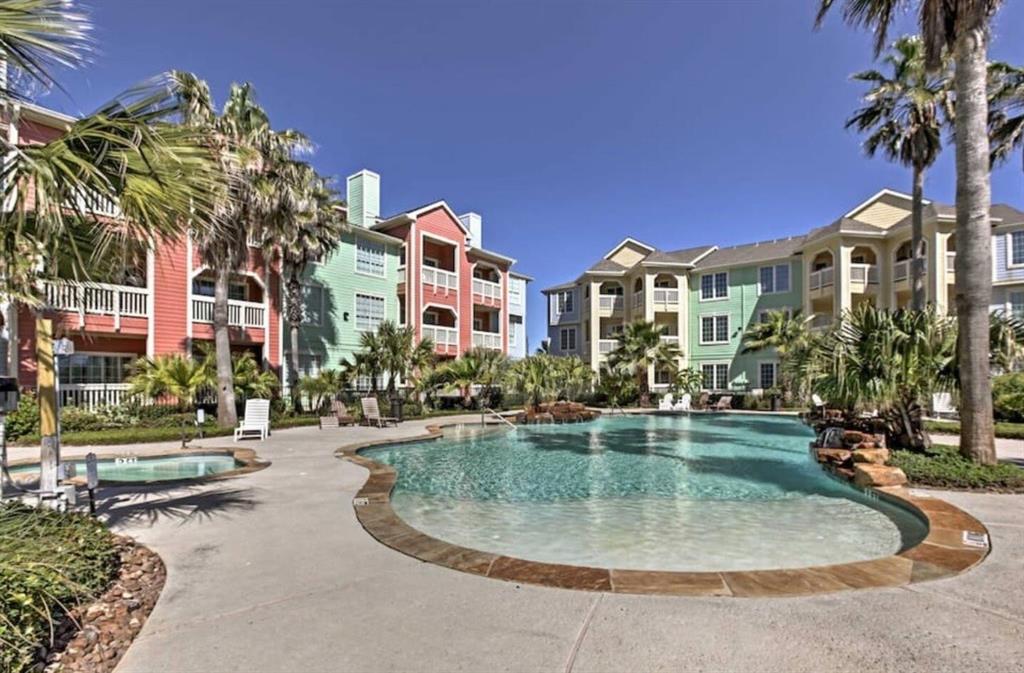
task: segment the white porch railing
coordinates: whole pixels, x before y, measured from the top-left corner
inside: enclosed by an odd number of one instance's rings
[[[228,307],[228,324],[235,327],[250,328],[266,328],[266,307],[260,303],[235,300],[229,300]],[[192,304],[192,321],[202,323],[213,323],[214,305],[214,299],[210,297],[193,297]]]
[[[956,252],[946,252],[946,274],[955,274],[955,268]]]
[[[104,383],[82,384],[70,384],[60,383],[60,390],[61,405],[66,406],[73,406],[90,408],[119,405],[127,401],[129,387],[128,383]]]
[[[472,287],[474,295],[480,295],[484,300],[501,301],[502,297],[502,293],[501,284],[483,279],[474,278]]]
[[[97,283],[82,283],[72,282],[55,284],[47,282],[45,286],[46,302],[52,308],[58,310],[78,312],[80,326],[84,325],[84,317],[88,314],[113,316],[116,330],[120,328],[121,316],[144,317],[148,315],[148,299],[149,293],[146,288]]]
[[[809,290],[815,290],[833,285],[834,281],[834,267],[826,267],[819,270],[811,272],[809,276]]]
[[[879,270],[877,265],[869,264],[851,264],[850,271],[850,275],[851,283],[870,284],[879,284]]]
[[[455,273],[440,269],[431,267],[423,267],[421,276],[423,283],[448,291],[457,291],[458,287],[458,279]]]
[[[624,302],[622,295],[599,295],[599,309],[602,311],[609,311],[613,312],[622,310]]]
[[[450,346],[458,347],[458,332],[456,328],[428,325],[423,325],[422,330],[423,338],[428,338],[434,341],[435,345],[446,348]]]
[[[599,354],[605,355],[611,352],[616,348],[617,344],[617,340],[613,339],[600,339],[598,342],[598,346]]]
[[[679,335],[661,335],[661,341],[677,346],[679,345]]]
[[[87,193],[81,193],[70,199],[65,202],[66,207],[73,209],[81,213],[86,213],[100,215],[114,219],[121,217],[121,212],[117,204],[113,201],[97,194]]]
[[[679,290],[676,288],[655,288],[653,291],[653,300],[655,304],[679,304]]]
[[[477,331],[473,331],[472,336],[474,347],[497,350],[502,350],[502,337],[500,333],[496,333]]]

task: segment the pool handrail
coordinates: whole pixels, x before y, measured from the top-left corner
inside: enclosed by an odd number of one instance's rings
[[[507,425],[514,430],[516,430],[517,426],[501,415],[490,407],[483,407],[481,411],[481,425],[485,425],[485,414],[489,413],[494,416],[500,421]]]

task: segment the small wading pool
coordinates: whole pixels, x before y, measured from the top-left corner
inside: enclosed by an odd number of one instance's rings
[[[226,472],[237,469],[243,465],[230,454],[192,454],[179,456],[140,457],[127,461],[122,459],[106,458],[97,460],[98,477],[101,481],[122,482],[134,482],[165,481],[198,478]],[[10,467],[10,474],[15,477],[38,475],[39,464]],[[86,467],[84,459],[75,458],[63,462],[75,464],[75,473],[77,477],[84,479],[86,475]]]
[[[918,514],[828,477],[810,456],[807,445],[814,434],[796,419],[736,414],[700,415],[678,417],[656,416],[606,417],[585,424],[524,427],[499,433],[448,433],[439,440],[368,449],[360,454],[394,467],[399,475],[390,499],[393,510],[412,527],[452,544],[532,561],[618,569],[689,571],[767,570],[854,562],[888,556],[918,544],[928,533],[927,525]]]

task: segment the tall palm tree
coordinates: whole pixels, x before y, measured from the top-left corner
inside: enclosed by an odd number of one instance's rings
[[[648,382],[648,372],[651,367],[675,369],[682,354],[679,348],[674,344],[661,339],[664,328],[652,322],[636,321],[625,326],[624,330],[616,337],[616,346],[607,358],[609,368],[635,377],[640,395],[640,406],[648,406],[650,402],[650,390]]]
[[[384,344],[378,332],[363,332],[360,336],[360,349],[353,354],[351,361],[343,358],[341,364],[343,369],[351,378],[362,377],[369,377],[371,393],[375,395],[378,391],[380,378],[386,370],[386,356]]]
[[[275,181],[281,193],[280,206],[272,212],[264,234],[264,254],[267,259],[280,258],[284,282],[286,318],[289,326],[289,359],[288,374],[290,389],[296,390],[299,374],[299,329],[305,318],[305,309],[302,293],[302,278],[310,264],[323,259],[337,248],[347,227],[339,199],[327,180],[321,176],[307,163],[297,161],[283,162],[278,171],[279,179]],[[301,411],[301,395],[292,394],[294,410]]]
[[[883,59],[890,71],[888,75],[873,69],[853,74],[852,79],[870,84],[870,89],[863,97],[865,105],[846,121],[846,127],[868,134],[863,146],[867,155],[873,157],[880,151],[887,159],[912,168],[912,249],[911,264],[912,308],[922,310],[925,302],[925,258],[923,232],[923,190],[926,170],[937,160],[942,148],[943,117],[951,107],[949,67],[947,58],[938,70],[932,71],[925,66],[924,44],[918,36],[904,36],[897,40]]]
[[[848,24],[873,30],[875,36],[874,51],[877,57],[888,43],[888,32],[899,13],[912,8],[917,9],[927,68],[937,69],[941,66],[943,50],[953,55],[956,110],[954,130],[957,178],[956,219],[957,251],[955,269],[957,280],[957,312],[960,335],[961,417],[960,452],[978,463],[992,464],[996,461],[988,344],[989,340],[989,309],[992,294],[991,277],[990,209],[991,205],[990,154],[988,130],[987,57],[991,21],[1003,0],[820,0],[816,22],[819,26],[829,10],[836,4],[843,5],[843,17]]]
[[[558,394],[559,385],[556,358],[546,353],[540,353],[520,359],[511,366],[507,376],[507,380],[512,390],[523,397],[528,409],[536,410],[545,402],[554,400]]]
[[[742,339],[742,354],[772,350],[778,355],[780,366],[780,381],[783,391],[792,389],[789,362],[791,356],[797,357],[812,344],[813,339],[809,326],[812,317],[801,317],[800,312],[768,311],[765,320],[751,324],[744,332]]]
[[[595,373],[589,365],[577,356],[570,356],[557,358],[552,360],[555,366],[557,376],[561,382],[561,392],[569,401],[575,401],[581,396],[591,390]]]
[[[459,391],[462,396],[464,407],[469,408],[473,405],[473,386],[480,381],[482,374],[482,363],[472,351],[467,351],[465,354],[447,363],[443,367],[444,376],[449,388],[453,388]]]
[[[993,163],[1003,160],[1007,160],[1014,149],[1024,149],[1024,67],[1015,66],[1002,62],[989,63],[990,90],[991,106],[989,120],[992,147],[991,152]]]
[[[392,321],[384,321],[378,327],[377,336],[381,344],[382,368],[388,375],[386,389],[389,397],[395,397],[398,379],[406,379],[415,371],[432,363],[434,358],[435,343],[429,338],[416,342],[415,331],[410,327],[399,326]]]

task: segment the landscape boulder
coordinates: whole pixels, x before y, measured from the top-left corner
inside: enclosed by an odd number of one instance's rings
[[[854,463],[854,484],[863,487],[880,487],[901,486],[907,483],[907,477],[901,468],[871,463]]]

